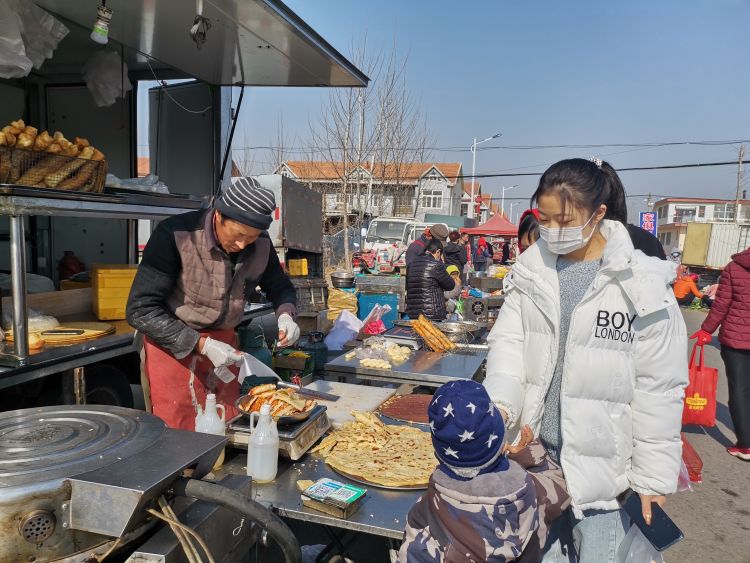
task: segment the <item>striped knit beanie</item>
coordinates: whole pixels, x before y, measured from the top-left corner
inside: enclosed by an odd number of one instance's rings
[[[242,224],[263,230],[267,230],[271,224],[273,212],[276,208],[275,196],[271,190],[263,188],[255,178],[250,176],[234,178],[231,185],[225,190],[216,202],[215,207],[223,215]]]

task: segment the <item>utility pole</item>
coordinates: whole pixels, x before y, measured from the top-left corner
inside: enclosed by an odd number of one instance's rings
[[[737,184],[735,206],[735,223],[740,223],[740,202],[743,191],[742,189],[742,185],[744,173],[743,164],[745,149],[744,144],[741,144],[739,150],[737,178]]]

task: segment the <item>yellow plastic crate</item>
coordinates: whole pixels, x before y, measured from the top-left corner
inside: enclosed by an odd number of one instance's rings
[[[93,291],[92,296],[94,315],[100,320],[123,320],[126,316],[127,301],[138,265],[108,265],[98,264],[93,267],[92,278]]]
[[[289,259],[287,262],[288,271],[291,276],[308,276],[308,262],[306,258],[302,259]]]

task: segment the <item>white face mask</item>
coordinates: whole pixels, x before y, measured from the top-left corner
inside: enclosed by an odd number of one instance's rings
[[[539,225],[540,233],[540,237],[545,241],[550,252],[560,255],[564,255],[575,251],[585,246],[594,234],[594,228],[588,236],[584,238],[583,233],[584,228],[590,223],[596,214],[595,212],[583,226],[569,227],[551,228]]]

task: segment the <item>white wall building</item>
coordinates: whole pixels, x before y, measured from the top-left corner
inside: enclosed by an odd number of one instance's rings
[[[342,162],[310,161],[285,161],[274,172],[292,178],[324,194],[324,214],[329,217],[341,216],[345,209],[351,214],[362,212],[370,216],[413,217],[422,222],[426,213],[450,215],[459,215],[464,187],[461,163],[417,163],[400,165],[375,163],[371,171],[369,162],[360,167],[352,164],[347,167]],[[344,205],[344,178],[347,178],[347,206]]]
[[[653,209],[657,214],[657,236],[667,253],[677,250],[683,251],[688,222],[706,223],[711,222],[722,222],[727,223],[735,221],[735,214],[736,202],[732,200],[693,198],[668,198],[656,202]],[[750,200],[740,200],[739,211],[739,224],[750,224]]]

